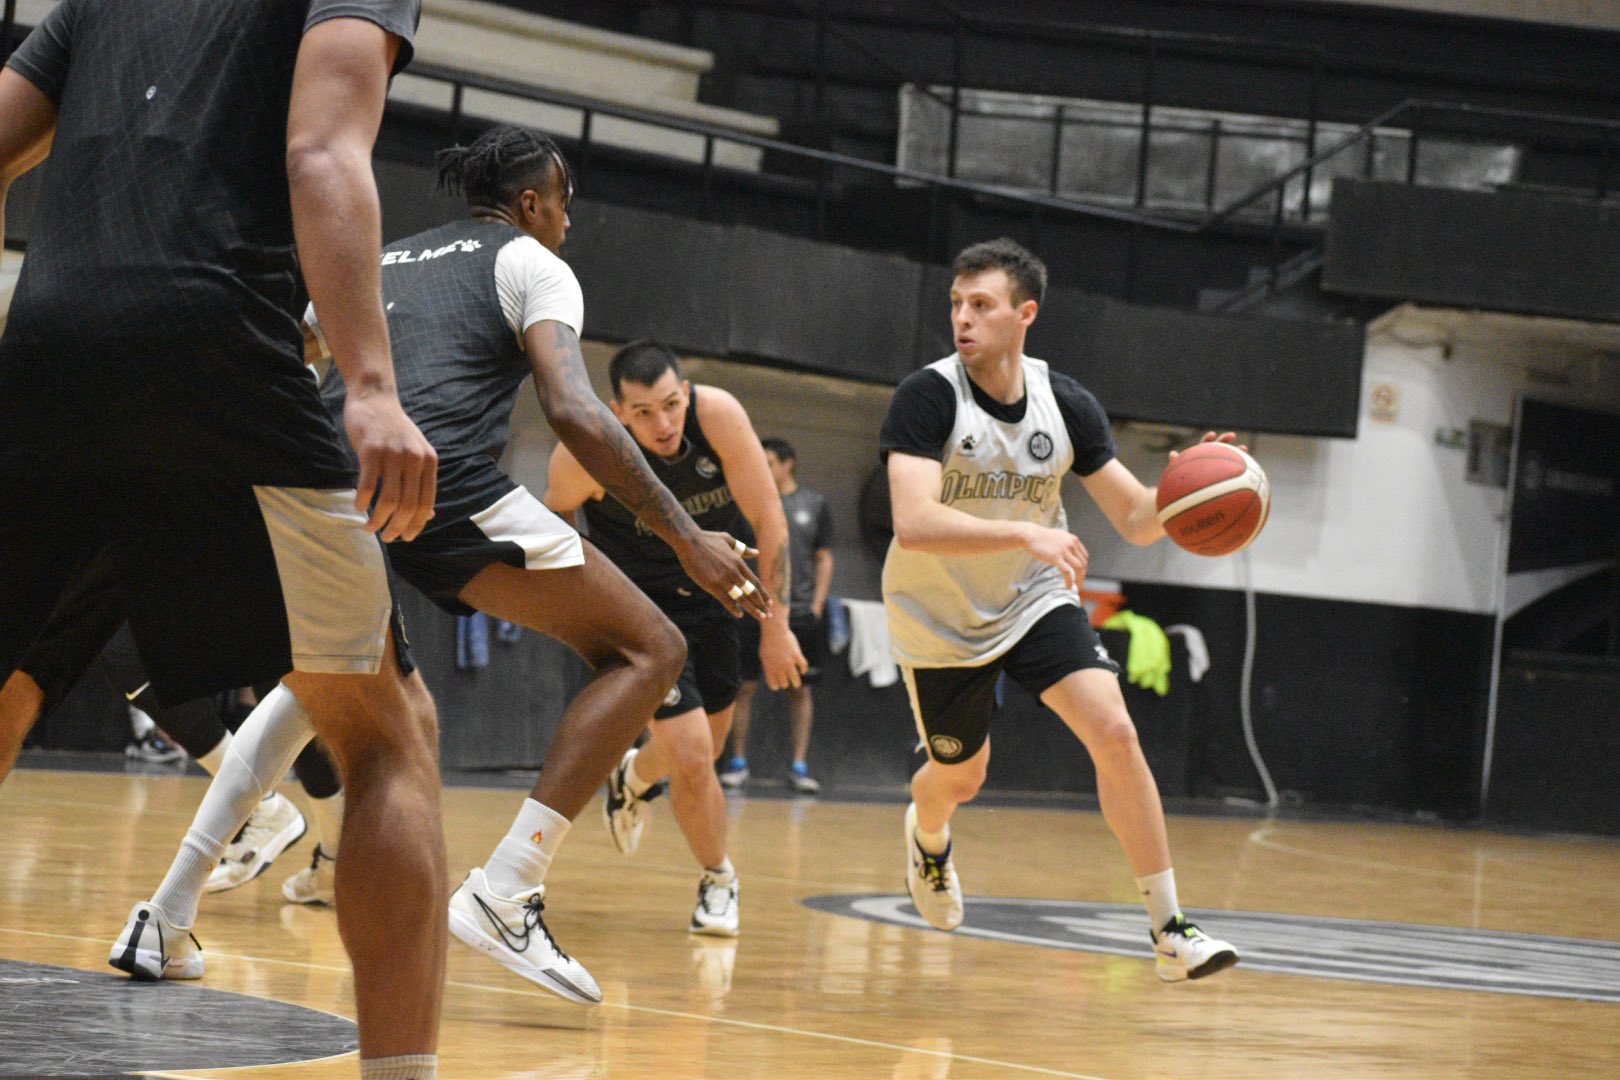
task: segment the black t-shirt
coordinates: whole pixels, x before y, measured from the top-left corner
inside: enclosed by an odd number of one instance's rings
[[[349,472],[303,365],[298,317],[302,310],[286,169],[286,131],[294,66],[305,30],[336,17],[371,21],[401,39],[400,64],[408,60],[421,0],[62,0],[8,61],[57,105],[58,118],[40,201],[0,350],[0,457],[5,467],[202,471],[262,483],[328,485],[348,482]]]
[[[956,421],[956,395],[948,380],[938,372],[926,368],[910,374],[896,390],[880,432],[880,452],[885,460],[891,451],[941,461]],[[1106,413],[1096,398],[1073,378],[1054,371],[1050,373],[1050,383],[1074,450],[1073,474],[1083,477],[1091,475],[1116,457],[1116,449]],[[995,401],[969,380],[976,405],[996,419],[1015,424],[1024,418],[1027,396],[1008,405]]]
[[[671,605],[725,610],[687,576],[671,546],[648,529],[621,503],[610,494],[583,506],[590,540],[628,577],[668,613]],[[669,462],[654,454],[646,455],[650,467],[702,529],[740,535],[745,519],[735,503],[717,454],[704,436],[698,418],[698,388],[693,386],[679,456]]]

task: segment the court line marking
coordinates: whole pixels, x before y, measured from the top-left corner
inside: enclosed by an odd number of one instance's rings
[[[715,1024],[867,1047],[907,1054],[914,1054],[1071,1080],[1109,1080],[1098,1075],[1064,1071],[953,1052],[928,1049],[780,1025],[671,1010],[650,1006],[604,1001],[595,1007]],[[226,959],[350,975],[351,968],[268,957],[212,952],[205,955]],[[447,979],[446,987],[549,1000],[555,996],[541,991]],[[0,933],[85,943],[105,944],[104,938],[0,927]],[[170,1080],[207,1080],[198,1072],[138,1074]],[[268,999],[296,1005],[280,999]]]

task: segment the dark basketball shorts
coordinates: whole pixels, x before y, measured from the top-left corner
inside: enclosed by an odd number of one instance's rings
[[[0,669],[8,673],[22,665],[58,616],[49,655],[36,665],[54,687],[82,672],[127,617],[159,700],[176,704],[234,687],[271,682],[292,671],[329,674],[377,672],[394,612],[384,550],[353,505],[353,490],[276,487],[200,477],[132,476],[115,480],[53,481],[32,477],[0,480]],[[410,670],[401,635],[400,663]]]
[[[934,761],[953,765],[971,759],[985,744],[996,707],[996,684],[1003,672],[1036,698],[1074,671],[1101,667],[1119,676],[1120,668],[1110,657],[1082,607],[1067,603],[1044,616],[1009,650],[987,664],[974,667],[930,668],[901,667],[920,737]]]
[[[463,616],[474,611],[459,599],[460,591],[487,566],[500,562],[520,569],[543,570],[581,566],[586,558],[579,533],[499,469],[490,458],[480,457],[441,461],[434,517],[414,540],[390,543],[388,552],[395,572],[443,610]]]
[[[679,679],[654,714],[654,720],[666,719],[700,709],[709,714],[720,712],[733,704],[742,680],[739,659],[739,620],[728,614],[717,602],[694,587],[688,595],[649,594],[654,603],[675,623],[687,643],[687,658]]]
[[[808,664],[808,670],[800,677],[803,683],[810,684],[819,680],[827,652],[827,633],[825,619],[806,612],[790,616],[789,626]],[[759,658],[760,622],[752,618],[746,618],[739,625],[741,678],[746,682],[758,682],[764,676]]]

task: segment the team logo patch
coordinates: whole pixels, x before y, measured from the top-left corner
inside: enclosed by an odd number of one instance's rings
[[[680,703],[682,695],[678,685],[671,688],[663,701],[663,707],[672,707]]]
[[[1050,458],[1054,449],[1053,439],[1046,433],[1042,431],[1038,431],[1031,435],[1028,446],[1030,454],[1038,461],[1044,462]]]
[[[1264,913],[1189,909],[1187,913],[1209,934],[1232,942],[1242,955],[1240,969],[1387,984],[1620,1003],[1620,942],[1491,931],[1440,925],[1424,925]],[[1143,910],[1139,906],[1052,900],[967,897],[964,922],[954,934],[1011,943],[1152,960]],[[818,911],[928,930],[905,895],[854,894],[811,897],[803,902]]]
[[[968,435],[961,440],[960,451],[965,454],[969,454],[973,452],[976,446],[976,441],[974,435]]]
[[[706,479],[714,477],[718,471],[718,465],[707,456],[701,455],[695,459],[694,467],[698,475]]]
[[[544,840],[543,830],[537,830],[531,835],[531,841],[536,845],[542,845]]]
[[[935,756],[939,758],[951,758],[960,754],[963,749],[961,741],[953,737],[945,735],[935,735],[929,738],[929,744]]]

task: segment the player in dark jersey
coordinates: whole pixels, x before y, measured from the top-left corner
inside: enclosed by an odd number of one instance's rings
[[[353,961],[364,1075],[432,1077],[444,964],[445,868],[430,698],[392,634],[386,565],[376,537],[415,536],[431,514],[436,455],[398,404],[378,283],[380,216],[369,161],[392,71],[409,59],[420,0],[65,0],[51,11],[0,72],[0,196],[15,177],[49,156],[25,260],[0,346],[0,673],[9,679],[72,579],[96,553],[110,549],[141,650],[162,698],[180,702],[223,688],[282,678],[329,740],[348,781],[352,871],[341,881],[343,938]],[[358,478],[302,369],[297,319],[300,279],[327,314],[334,352],[356,394],[343,420],[360,462]],[[183,973],[199,957],[187,932],[145,907],[121,966],[147,977]],[[213,867],[225,838],[199,836],[196,857]],[[37,701],[39,688],[22,676],[7,691]],[[8,727],[0,736],[13,746],[24,734]]]
[[[382,254],[383,289],[404,408],[440,450],[436,517],[415,540],[390,543],[390,557],[398,574],[448,612],[463,614],[476,609],[556,637],[593,665],[596,675],[568,706],[533,791],[484,866],[473,869],[449,902],[449,924],[456,937],[528,979],[578,1003],[600,1002],[601,992],[585,968],[558,948],[542,917],[546,872],[572,821],[638,734],[681,670],[685,648],[676,629],[616,567],[497,467],[519,385],[531,372],[543,410],[565,446],[590,465],[617,498],[637,508],[632,521],[665,550],[685,581],[701,581],[724,616],[767,609],[742,556],[748,549],[725,533],[701,527],[655,476],[628,433],[591,389],[578,340],[584,303],[574,274],[558,255],[567,231],[573,176],[555,143],[517,128],[498,128],[441,155],[442,178],[467,196],[472,217],[389,244]],[[197,818],[221,817],[220,829],[239,824],[246,807],[286,769],[286,760],[245,754],[212,785]],[[241,728],[254,746],[283,746],[311,737],[307,725],[272,699]],[[153,902],[195,908],[202,882],[170,873]],[[343,411],[344,380],[328,374],[321,396],[334,415]],[[728,594],[741,583],[753,592],[741,602]]]
[[[591,540],[675,622],[687,640],[687,660],[679,680],[659,707],[642,712],[639,723],[652,719],[650,740],[639,750],[628,750],[608,781],[605,810],[609,831],[622,853],[631,854],[639,844],[646,802],[667,776],[675,817],[703,871],[689,930],[695,933],[734,937],[738,932],[738,881],[725,848],[724,796],[713,765],[725,743],[740,677],[737,622],[714,599],[697,589],[667,546],[649,532],[565,445],[551,459],[546,504],[563,515],[583,508]],[[636,342],[621,349],[611,360],[612,408],[646,454],[655,473],[705,527],[733,531],[746,519],[758,539],[761,578],[777,603],[777,616],[761,622],[760,658],[765,677],[771,688],[797,687],[807,664],[788,626],[789,574],[787,522],[759,440],[741,404],[723,389],[684,381],[675,354],[653,342]]]

